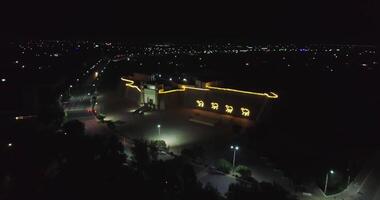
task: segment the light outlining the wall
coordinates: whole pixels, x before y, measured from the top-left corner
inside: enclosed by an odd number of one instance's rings
[[[235,89],[227,88],[216,87],[210,86],[206,84],[206,88],[211,89],[224,91],[235,92],[245,94],[255,95],[264,96],[268,98],[278,98],[278,95],[275,93],[274,92],[264,93],[253,92],[240,90]]]
[[[203,91],[209,91],[209,89],[203,88],[194,87],[188,86],[183,85],[183,86],[180,87],[184,89],[189,89]]]
[[[242,107],[241,110],[242,114],[240,115],[247,117],[251,116],[250,115],[250,110],[246,108]]]
[[[182,85],[181,88],[177,89],[169,90],[165,91],[164,89],[161,89],[157,92],[160,94],[165,94],[177,92],[183,92],[187,89],[202,91],[218,90],[225,91],[240,93],[245,94],[262,96],[273,99],[279,98],[279,97],[276,93],[272,92],[266,93],[250,92],[250,91],[239,90],[235,89],[218,87],[210,86],[207,84],[206,83],[206,88],[201,88],[188,86]],[[134,81],[128,79],[122,78],[121,79],[121,80],[127,82],[126,85],[128,87],[134,88],[141,92],[141,90],[138,86],[134,85]]]
[[[220,109],[219,108],[219,104],[215,102],[211,102],[211,109],[216,110]]]
[[[186,91],[186,89],[198,90],[201,91],[209,91],[209,89],[201,88],[194,87],[188,86],[186,86],[182,85],[180,89],[175,89],[164,91],[164,89],[160,89],[159,92],[159,94],[165,94],[177,92],[182,92]]]
[[[182,88],[180,89],[176,89],[164,91],[164,89],[160,89],[158,93],[161,94],[165,94],[177,92],[182,92],[186,90]]]
[[[201,100],[197,100],[196,99],[197,107],[202,107],[203,109],[204,106],[204,102]]]
[[[275,93],[273,92],[266,93],[262,93],[246,91],[228,88],[215,87],[206,85],[206,88],[200,88],[187,86],[183,86],[181,87],[183,88],[164,91],[164,89],[159,90],[159,94],[163,94],[177,92],[183,92],[187,90],[185,89],[189,89],[203,91],[210,91],[210,89],[217,90],[233,92],[245,94],[262,96],[273,99],[280,97]]]
[[[233,111],[233,106],[227,105],[225,105],[225,109],[226,107],[225,112],[228,113],[232,113]]]
[[[122,78],[121,79],[121,80],[127,82],[125,85],[128,87],[134,88],[138,90],[140,93],[141,91],[141,90],[138,86],[134,85],[134,81],[128,79]]]

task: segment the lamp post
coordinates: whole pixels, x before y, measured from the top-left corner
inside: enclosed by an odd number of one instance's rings
[[[70,85],[68,90],[69,96],[70,98],[71,94],[71,88],[74,86]]]
[[[159,124],[157,126],[158,130],[158,134],[160,138],[160,131],[161,125]]]
[[[234,171],[235,165],[236,151],[240,150],[239,149],[239,146],[235,145],[236,146],[232,145],[231,144],[230,149],[233,150],[233,159],[232,164],[233,166],[232,167]]]
[[[333,175],[335,172],[332,170],[330,170],[330,171],[326,173],[325,183],[324,192],[326,195],[327,189],[329,178],[329,174]]]
[[[350,175],[350,170],[351,169],[347,168],[348,177],[347,182],[347,189],[349,187],[350,183],[351,176]]]

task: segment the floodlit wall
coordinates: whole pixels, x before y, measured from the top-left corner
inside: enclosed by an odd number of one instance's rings
[[[146,87],[142,90],[134,84],[132,80],[121,79],[126,82],[127,89],[126,90],[126,97],[130,100],[141,103],[153,103],[159,110],[175,109],[183,107],[186,108],[192,108],[228,115],[249,119],[256,122],[265,115],[266,115],[264,111],[270,108],[271,101],[275,101],[278,97],[275,93],[258,93],[225,88],[218,88],[214,86],[205,86],[206,88],[195,87],[186,85],[181,85],[176,89],[168,90],[166,91],[162,89],[158,90],[157,91],[156,86],[153,88]]]

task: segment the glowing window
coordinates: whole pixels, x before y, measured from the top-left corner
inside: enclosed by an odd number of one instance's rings
[[[250,115],[250,110],[246,108],[242,107],[241,110],[242,113],[241,114],[242,116],[249,117]]]
[[[216,110],[220,109],[219,108],[219,104],[215,102],[211,102],[211,109]]]
[[[198,107],[204,107],[204,102],[201,100],[196,100],[197,106]]]
[[[233,111],[233,106],[227,105],[225,105],[226,110],[224,111],[227,113],[232,113]]]

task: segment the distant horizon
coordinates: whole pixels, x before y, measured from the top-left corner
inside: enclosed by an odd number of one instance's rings
[[[98,38],[88,37],[90,38],[80,37],[69,38],[55,37],[35,37],[25,38],[19,37],[9,38],[5,41],[9,42],[32,41],[80,41],[103,42],[117,42],[141,44],[146,44],[150,43],[155,44],[160,44],[162,43],[178,45],[205,44],[225,44],[230,43],[234,45],[243,44],[248,45],[295,45],[299,46],[310,45],[326,45],[330,46],[341,45],[376,47],[378,46],[378,43],[374,41],[373,42],[353,41],[321,41],[317,40],[305,41],[279,41],[257,40],[257,41],[245,38],[241,39],[235,38],[233,37],[220,39],[210,38],[201,38],[177,37],[173,38],[158,36],[149,37],[139,36],[129,36],[131,37],[119,38],[109,38],[111,37]]]

